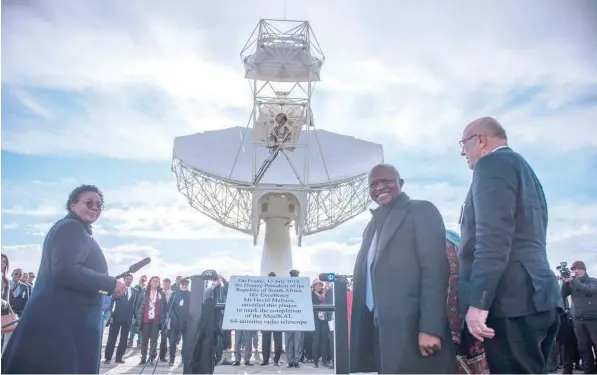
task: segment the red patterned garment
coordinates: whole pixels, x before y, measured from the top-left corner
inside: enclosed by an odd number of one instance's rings
[[[446,249],[450,267],[450,273],[447,306],[450,325],[452,333],[452,338],[455,345],[459,345],[462,337],[463,321],[463,317],[460,312],[458,300],[458,290],[459,260],[456,245],[447,240]],[[458,369],[460,374],[490,374],[483,347],[481,342],[475,340],[474,344],[469,348],[467,356],[458,356]]]

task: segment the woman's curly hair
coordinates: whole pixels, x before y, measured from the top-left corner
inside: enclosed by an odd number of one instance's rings
[[[98,194],[103,204],[104,200],[103,194],[97,186],[93,185],[82,185],[75,188],[69,195],[66,205],[66,210],[71,213],[71,205],[76,203],[79,199],[80,195],[86,192],[93,192]]]

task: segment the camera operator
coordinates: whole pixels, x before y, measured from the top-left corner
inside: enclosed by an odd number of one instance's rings
[[[574,329],[578,344],[578,348],[581,355],[585,374],[595,373],[595,359],[592,351],[592,347],[597,345],[597,279],[589,277],[587,273],[585,264],[581,261],[576,261],[571,264],[570,270],[574,275],[562,275],[563,282],[561,292],[564,299],[571,295],[572,304],[571,313],[573,320]]]

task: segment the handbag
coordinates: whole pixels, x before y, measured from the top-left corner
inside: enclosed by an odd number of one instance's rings
[[[9,309],[9,313],[1,316],[1,325],[3,326],[13,321],[18,320],[18,317],[14,312],[10,306],[9,305],[8,311]],[[5,328],[1,328],[1,334],[13,332],[15,329],[18,323],[15,323]]]

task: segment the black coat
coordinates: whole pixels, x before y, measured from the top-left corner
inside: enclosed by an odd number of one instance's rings
[[[126,293],[124,296],[118,297],[113,297],[112,301],[113,311],[111,317],[113,322],[118,323],[124,323],[130,325],[134,316],[136,301],[138,297],[139,293],[138,289],[131,287],[130,288],[131,295],[129,299]]]
[[[422,373],[443,374],[456,372],[456,353],[452,342],[446,306],[449,278],[449,266],[446,250],[445,226],[441,215],[435,206],[427,201],[411,200],[403,193],[396,200],[383,224],[375,257],[371,269],[371,276],[378,320],[382,373]],[[373,220],[379,220],[377,209],[363,234],[363,241],[355,263],[350,338],[350,372],[376,372],[371,343],[373,333],[368,328],[366,320],[366,277],[368,253],[376,230]],[[417,338],[422,331],[440,338],[442,349],[430,357],[421,356]]]
[[[101,249],[92,237],[90,227],[75,217],[68,216],[56,223],[49,231],[44,242],[40,267],[37,276],[35,290],[28,303],[2,357],[2,372],[15,374],[58,373],[78,374],[83,373],[99,373],[101,344],[103,327],[102,310],[102,295],[111,294],[116,286],[116,279],[107,275],[107,263]]]
[[[474,168],[472,184],[462,208],[461,223],[461,245],[459,249],[460,274],[459,279],[459,303],[464,314],[470,306],[489,311],[496,318],[513,318],[551,310],[562,306],[557,278],[550,267],[546,252],[547,205],[541,184],[529,164],[518,154],[507,148],[501,148],[481,158]]]
[[[190,299],[190,291],[185,291],[179,290],[175,292],[171,298],[171,307],[169,316],[170,320],[170,329],[178,331],[179,330],[184,330],[186,326],[189,309]]]

